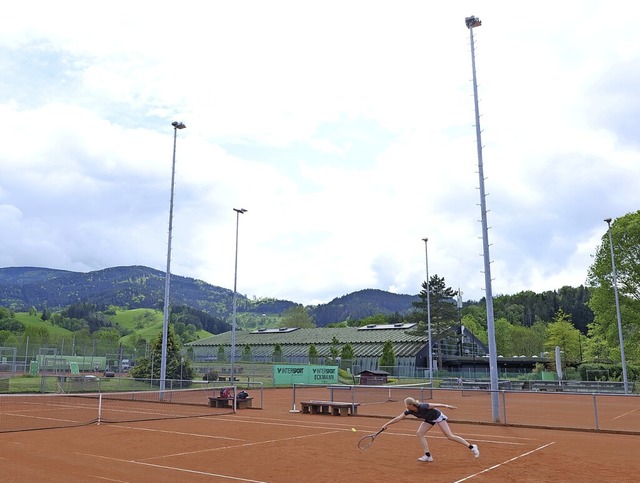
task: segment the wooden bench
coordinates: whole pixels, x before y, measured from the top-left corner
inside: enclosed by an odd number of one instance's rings
[[[357,414],[357,408],[361,403],[338,402],[332,401],[315,401],[309,401],[301,402],[302,412],[309,414],[328,414],[336,416],[344,416]]]
[[[210,407],[221,408],[233,408],[233,398],[227,397],[222,397],[218,396],[216,397],[209,397],[209,403]],[[236,405],[238,409],[244,409],[252,407],[252,397],[248,397],[243,399],[239,398],[236,399]]]

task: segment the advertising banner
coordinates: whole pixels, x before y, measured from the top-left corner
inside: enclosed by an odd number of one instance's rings
[[[274,365],[273,371],[274,383],[276,385],[311,384],[338,384],[338,366],[306,365]]]

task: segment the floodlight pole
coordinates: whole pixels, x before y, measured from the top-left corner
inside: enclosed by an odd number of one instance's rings
[[[628,387],[627,370],[623,336],[621,320],[621,316],[617,283],[617,275],[614,257],[613,242],[611,228],[611,217],[604,220],[608,226],[608,232],[610,244],[610,249],[612,265],[613,282],[617,319],[617,323],[619,338],[623,376],[624,392],[628,395]]]
[[[492,422],[500,422],[500,410],[498,388],[497,351],[495,339],[495,332],[491,275],[490,268],[490,262],[486,200],[484,181],[480,120],[475,61],[475,50],[473,29],[482,25],[481,20],[473,15],[464,19],[470,34],[471,55],[472,67],[475,117],[480,197],[482,231],[485,281],[486,303],[488,337],[489,353],[490,380],[492,407]]]
[[[173,154],[172,163],[172,171],[170,197],[169,224],[168,233],[167,260],[164,301],[164,313],[162,339],[161,366],[160,375],[160,383],[161,399],[165,389],[167,357],[167,343],[168,333],[169,311],[170,277],[171,246],[172,238],[172,225],[173,213],[174,193],[175,175],[176,151],[177,131],[186,127],[184,123],[175,121],[171,124],[174,128]]]
[[[233,302],[232,333],[231,342],[230,365],[230,382],[233,386],[235,369],[236,334],[237,308],[237,278],[238,256],[238,244],[239,222],[239,215],[249,211],[243,208],[238,209],[234,208],[233,209],[236,213],[236,226],[235,249],[235,260],[234,279]]]
[[[428,238],[423,238],[425,245],[426,274],[426,283],[427,305],[427,314],[428,336],[428,360],[429,380],[431,385],[433,385],[433,371],[432,362],[433,358],[432,351],[432,338],[431,321],[430,298],[430,284],[429,279],[428,256]]]
[[[464,356],[463,355],[463,342],[464,338],[463,334],[462,317],[462,311],[463,305],[462,296],[463,294],[459,286],[457,297],[457,303],[459,323],[460,343],[459,342],[460,357]]]

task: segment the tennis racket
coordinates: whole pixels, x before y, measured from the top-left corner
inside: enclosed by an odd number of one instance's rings
[[[373,443],[376,437],[382,433],[386,428],[381,428],[377,433],[366,436],[360,439],[358,443],[358,447],[363,451],[368,449]]]

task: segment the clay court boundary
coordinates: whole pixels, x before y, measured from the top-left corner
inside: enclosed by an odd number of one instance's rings
[[[198,417],[83,426],[46,431],[31,431],[0,434],[0,457],[5,481],[94,482],[115,481],[160,483],[187,480],[191,482],[249,482],[282,483],[309,481],[319,483],[340,481],[361,482],[379,481],[412,482],[427,479],[431,482],[470,482],[485,483],[498,481],[539,482],[555,481],[572,482],[609,481],[627,482],[635,481],[636,455],[640,453],[640,436],[539,428],[534,429],[496,424],[468,424],[460,422],[467,412],[490,411],[490,397],[459,397],[457,410],[447,410],[453,432],[480,446],[480,459],[473,458],[467,448],[447,440],[437,427],[426,433],[434,459],[431,464],[416,461],[421,452],[415,433],[419,422],[408,418],[386,430],[366,452],[358,449],[357,442],[362,436],[379,430],[386,416],[395,416],[403,410],[402,401],[376,404],[378,415],[339,416],[290,413],[292,389],[265,389],[264,409]],[[522,411],[535,412],[540,402],[536,397],[527,404],[526,398],[519,402]],[[618,421],[636,415],[637,411],[627,415],[623,411],[607,416]],[[455,399],[448,393],[434,393],[434,402],[443,397]],[[553,398],[553,402],[561,406],[563,400]]]

